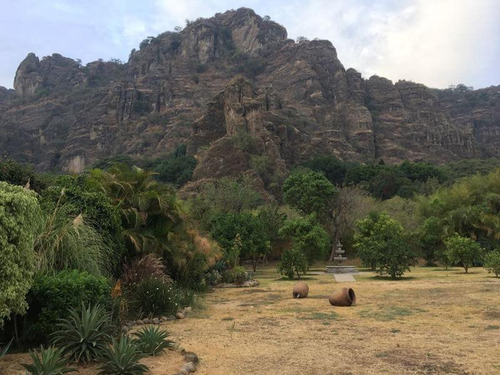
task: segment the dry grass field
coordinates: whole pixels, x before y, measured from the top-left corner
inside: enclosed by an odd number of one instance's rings
[[[307,276],[306,281],[311,289],[307,299],[292,299],[293,281],[282,280],[272,266],[257,271],[256,278],[262,283],[257,288],[217,289],[206,296],[201,308],[192,313],[187,319],[167,323],[163,326],[188,350],[196,352],[202,361],[196,373],[202,375],[269,374],[277,375],[374,374],[500,374],[500,281],[481,268],[471,269],[471,274],[465,275],[462,269],[416,268],[402,280],[398,281],[377,277],[372,273],[360,273],[354,283],[336,283],[331,275],[324,274]],[[174,375],[182,360],[177,353],[169,352],[161,357],[146,359],[154,374]],[[351,286],[357,294],[357,305],[352,307],[331,307],[328,302],[328,296],[335,288]],[[14,369],[16,357],[8,356],[0,365],[10,363],[8,375],[22,374]],[[88,368],[83,374],[97,373]]]

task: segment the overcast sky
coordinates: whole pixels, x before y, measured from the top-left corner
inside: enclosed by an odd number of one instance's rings
[[[185,20],[211,16],[218,12],[245,7],[253,8],[261,16],[267,15],[287,28],[290,39],[299,37],[329,39],[336,48],[340,59],[346,68],[352,67],[363,73],[365,78],[375,74],[394,80],[405,79],[423,83],[432,87],[445,88],[453,84],[461,83],[478,88],[500,84],[500,0],[290,0],[284,1],[260,0],[232,1],[192,0],[52,0],[0,0],[1,7],[0,34],[0,86],[12,87],[17,66],[30,51],[41,57],[57,52],[71,58],[79,58],[85,63],[101,58],[105,59],[116,58],[126,61],[132,48],[136,48],[143,39],[185,24]]]

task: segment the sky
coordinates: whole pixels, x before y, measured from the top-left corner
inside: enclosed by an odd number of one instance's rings
[[[219,0],[40,0],[0,0],[0,86],[11,88],[17,67],[30,51],[40,57],[57,53],[76,59],[81,59],[84,64],[101,58],[105,60],[112,58],[126,61],[131,50],[138,47],[144,38],[185,26],[185,20],[212,16],[216,13],[241,7],[253,8],[260,16],[268,15],[274,20],[287,28],[290,39],[300,36],[330,40],[337,49],[338,56],[346,69],[352,67],[361,72],[366,79],[375,74],[395,81],[402,79],[423,83],[430,87],[444,88],[461,83],[478,88],[500,84],[500,0],[289,0],[285,1],[259,0]]]

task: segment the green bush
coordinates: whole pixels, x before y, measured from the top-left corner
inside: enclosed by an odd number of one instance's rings
[[[29,352],[33,362],[32,364],[23,364],[22,366],[27,370],[30,375],[59,375],[76,371],[76,369],[68,367],[68,361],[64,358],[62,350],[51,346],[46,349],[41,345],[39,352]]]
[[[387,213],[378,213],[372,212],[367,219],[359,220],[356,224],[357,228],[357,232],[354,237],[356,247],[359,255],[365,266],[368,266],[382,274],[387,273],[394,279],[402,276],[406,270],[410,271],[410,266],[415,266],[417,259],[417,253],[408,245],[408,240],[403,233],[403,228],[400,223],[393,219]]]
[[[150,316],[171,315],[176,313],[183,307],[191,305],[194,299],[194,294],[188,290],[179,288],[175,284],[161,280],[152,278],[148,278],[140,282],[126,292],[132,314],[136,316]]]
[[[494,273],[496,277],[500,277],[500,250],[496,250],[491,252],[486,255],[485,260],[484,266],[488,269],[489,272],[493,272]]]
[[[100,368],[99,375],[138,375],[143,374],[149,371],[148,367],[137,362],[144,357],[144,355],[133,341],[132,341],[126,336],[121,336],[118,340],[112,339],[112,347],[107,347],[103,354],[104,362]]]
[[[0,303],[0,329],[4,324],[4,319],[13,314],[24,314],[28,306],[25,297],[32,284],[35,267],[35,254],[33,245],[37,229],[37,225],[41,217],[41,211],[37,199],[37,194],[21,187],[8,184],[0,181]]]
[[[476,263],[479,263],[482,259],[483,250],[477,242],[467,237],[460,236],[460,235],[456,233],[445,241],[446,249],[446,255],[452,264],[461,264],[465,271],[465,273],[468,273],[468,269]]]
[[[164,351],[164,349],[171,347],[173,345],[173,341],[167,339],[168,335],[168,331],[161,330],[157,327],[148,326],[143,328],[139,331],[133,334],[138,338],[134,340],[141,352],[148,355],[154,356]]]
[[[300,273],[306,274],[307,269],[308,265],[307,258],[304,253],[304,252],[299,249],[294,247],[295,248],[285,250],[282,256],[282,261],[278,264],[277,269],[280,274],[284,275],[290,279],[294,279],[295,273],[300,280]]]
[[[68,355],[73,360],[78,363],[89,363],[101,357],[102,353],[107,347],[111,341],[112,328],[109,314],[105,310],[101,305],[87,306],[86,308],[83,302],[79,309],[70,309],[68,319],[61,319],[57,326],[57,330],[53,335],[55,345],[63,348],[63,352]]]
[[[81,272],[74,270],[66,270],[53,275],[39,275],[35,280],[32,288],[28,295],[29,309],[26,321],[25,333],[28,342],[35,343],[46,342],[47,337],[54,332],[58,320],[68,316],[68,309],[77,308],[83,303],[87,305],[91,303],[99,303],[105,306],[109,306],[111,301],[110,286],[105,278],[92,275],[86,272]]]
[[[237,266],[233,268],[226,270],[222,272],[222,281],[225,283],[232,283],[240,285],[244,283],[247,279],[247,273],[244,267]]]

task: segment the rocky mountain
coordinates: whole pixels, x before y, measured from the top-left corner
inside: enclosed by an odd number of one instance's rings
[[[473,91],[462,85],[454,89],[438,90],[408,81],[393,82],[375,75],[366,80],[352,68],[346,70],[338,58],[334,46],[327,40],[291,41],[284,27],[245,8],[241,8],[189,23],[182,31],[165,33],[144,40],[139,49],[131,52],[128,62],[98,60],[83,66],[78,61],[55,54],[40,59],[30,52],[17,69],[13,91],[0,87],[0,155],[35,164],[39,170],[62,170],[79,172],[98,159],[124,154],[136,157],[152,157],[168,153],[183,142],[198,160],[193,180],[232,175],[251,174],[265,184],[266,175],[283,176],[291,166],[318,154],[333,154],[341,159],[367,162],[382,159],[388,164],[405,160],[442,162],[473,157],[500,157],[500,86]]]

